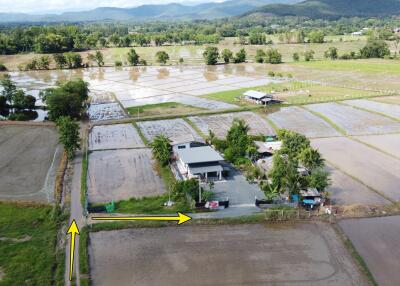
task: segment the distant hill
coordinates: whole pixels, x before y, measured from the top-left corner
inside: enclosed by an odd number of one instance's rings
[[[362,17],[387,16],[392,15],[400,15],[400,0],[307,0],[303,2],[294,4],[271,4],[260,7],[252,11],[245,13],[244,16],[263,13],[280,16],[301,16],[311,18],[328,18],[353,17],[355,16]]]
[[[34,15],[19,13],[0,13],[0,23],[15,22],[77,22],[110,20],[121,21],[148,20],[197,19],[212,19],[240,15],[261,6],[268,4],[285,3],[297,3],[302,0],[232,0],[218,3],[213,2],[194,5],[185,5],[174,3],[159,5],[144,5],[132,8],[102,7],[87,11],[75,12],[68,12],[58,15],[53,14],[43,15]]]

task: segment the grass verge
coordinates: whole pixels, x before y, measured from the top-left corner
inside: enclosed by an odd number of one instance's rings
[[[340,227],[339,225],[332,225],[334,229],[341,239],[345,247],[354,260],[357,264],[360,270],[362,271],[369,281],[371,285],[378,286],[378,284],[373,275],[369,269],[365,261],[361,255],[359,254],[351,241],[346,235]]]
[[[84,210],[86,209],[86,205],[87,185],[87,178],[89,162],[89,153],[87,150],[83,152],[82,162],[81,181],[81,203]]]
[[[188,123],[196,132],[198,134],[205,140],[207,139],[207,136],[199,129],[197,125],[196,125],[187,117],[183,117],[182,119]]]
[[[61,262],[64,258],[61,253],[66,251],[57,248],[57,234],[59,229],[64,222],[64,217],[60,212],[59,208],[50,206],[27,204],[10,204],[0,203],[0,236],[3,240],[0,240],[0,267],[4,273],[0,285],[64,285],[64,266]]]
[[[89,242],[89,234],[88,227],[86,226],[80,230],[79,243],[79,263],[80,281],[80,285],[83,286],[88,286],[90,285],[89,266],[89,256],[88,252]]]
[[[132,121],[132,123],[134,127],[138,133],[141,139],[146,146],[149,146],[149,142],[142,132],[137,124],[138,123],[134,121],[133,123]]]

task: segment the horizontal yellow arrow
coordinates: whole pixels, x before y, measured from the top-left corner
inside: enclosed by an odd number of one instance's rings
[[[175,221],[179,222],[176,224],[180,225],[192,219],[192,218],[186,215],[179,212],[176,214],[179,216],[157,216],[127,217],[92,217],[93,220],[104,220],[125,221],[133,221],[137,220],[148,221]]]

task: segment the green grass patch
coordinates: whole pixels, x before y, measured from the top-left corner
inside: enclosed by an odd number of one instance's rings
[[[85,227],[80,230],[79,241],[79,265],[80,281],[80,285],[83,286],[89,286],[90,284],[89,273],[89,256],[88,252],[89,240],[89,232],[87,227]]]
[[[90,230],[91,232],[106,231],[117,230],[131,228],[144,228],[159,227],[176,226],[176,222],[149,221],[144,222],[142,221],[134,221],[132,222],[109,222],[92,224]],[[193,219],[181,226],[182,227],[193,225],[218,225],[237,224],[260,223],[265,222],[265,214],[262,212],[256,214],[245,216],[229,218],[207,219]]]
[[[59,209],[49,206],[40,206],[16,204],[10,204],[0,203],[0,236],[3,240],[0,240],[0,267],[4,273],[0,285],[63,285],[64,276],[59,274],[63,272],[62,266],[56,264],[63,259],[59,251],[56,251],[57,233],[63,218],[59,213]]]
[[[243,93],[249,90],[258,90],[261,88],[259,87],[254,87],[252,88],[245,88],[227,91],[218,92],[214,93],[207,94],[202,96],[204,98],[216,100],[224,102],[241,106],[250,106],[255,104],[253,104],[240,99],[243,95]]]
[[[373,74],[378,73],[385,74],[400,75],[400,68],[399,61],[395,60],[372,59],[364,60],[333,60],[315,61],[296,63],[305,67],[316,69],[334,71],[351,71],[365,73]]]
[[[190,113],[198,111],[205,110],[204,108],[200,108],[175,102],[163,102],[165,103],[151,104],[140,106],[130,107],[126,110],[133,116],[154,116],[166,114],[183,114]]]
[[[139,198],[141,199],[134,198],[125,201],[121,201],[116,204],[116,212],[120,213],[141,214],[168,214],[180,212],[186,212],[191,210],[189,206],[185,203],[177,202],[174,206],[170,207],[165,207],[164,203],[168,201],[168,195],[161,195],[163,196]]]

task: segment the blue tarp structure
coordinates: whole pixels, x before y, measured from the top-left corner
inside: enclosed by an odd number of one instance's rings
[[[294,202],[298,202],[299,200],[299,196],[297,195],[292,195],[292,201]]]
[[[303,200],[303,204],[305,204],[314,205],[315,203],[315,201],[313,200],[305,199],[307,200]]]

